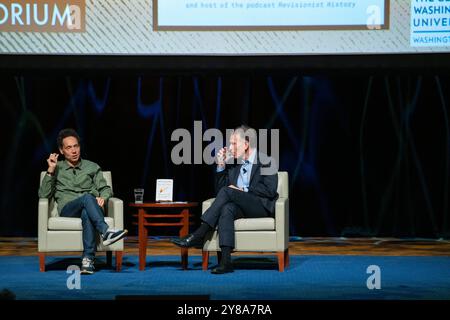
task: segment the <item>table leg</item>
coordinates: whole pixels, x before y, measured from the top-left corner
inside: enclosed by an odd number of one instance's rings
[[[187,235],[189,231],[189,209],[183,209],[182,212],[182,221],[183,225],[179,233],[180,238]],[[183,269],[187,269],[188,261],[188,248],[181,248],[181,257],[182,267]]]
[[[142,208],[140,208],[138,214],[138,224],[139,246],[139,270],[141,271],[145,269],[146,261],[146,256],[147,236],[147,231],[145,225],[144,227],[145,217],[144,219],[145,210]]]

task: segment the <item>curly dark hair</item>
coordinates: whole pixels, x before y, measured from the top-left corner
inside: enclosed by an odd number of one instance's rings
[[[57,138],[57,144],[59,148],[62,148],[63,146],[63,139],[69,137],[75,137],[80,145],[80,138],[78,134],[75,130],[70,128],[67,128],[60,131]]]

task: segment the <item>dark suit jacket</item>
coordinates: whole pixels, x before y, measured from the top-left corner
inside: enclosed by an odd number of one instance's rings
[[[263,157],[267,158],[267,156],[263,154],[259,154],[252,166],[252,171],[250,177],[250,182],[248,190],[248,193],[252,194],[258,197],[266,210],[273,216],[275,209],[275,203],[279,196],[277,192],[278,182],[278,174],[266,175],[261,175],[261,167],[269,167],[271,164],[263,164],[257,159]],[[227,164],[225,169],[221,172],[216,172],[215,179],[215,183],[216,195],[222,187],[232,185],[236,186],[242,164]],[[270,161],[275,161],[272,157]]]

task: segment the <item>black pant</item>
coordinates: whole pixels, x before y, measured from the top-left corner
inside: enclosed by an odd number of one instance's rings
[[[213,228],[218,227],[219,237],[219,246],[235,247],[235,239],[234,220],[241,218],[255,218],[268,217],[269,213],[264,207],[257,196],[228,187],[222,187],[218,193],[215,200],[202,216],[201,220]]]

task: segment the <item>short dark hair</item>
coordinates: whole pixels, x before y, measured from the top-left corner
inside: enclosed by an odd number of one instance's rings
[[[57,144],[59,148],[62,148],[63,146],[63,139],[67,138],[68,137],[73,137],[77,139],[78,143],[80,143],[80,138],[76,131],[75,130],[70,128],[67,128],[60,131],[57,138]]]
[[[237,133],[248,142],[249,142],[250,147],[252,148],[256,147],[257,139],[257,133],[255,129],[245,124],[241,124],[241,125],[235,128],[233,134]]]

